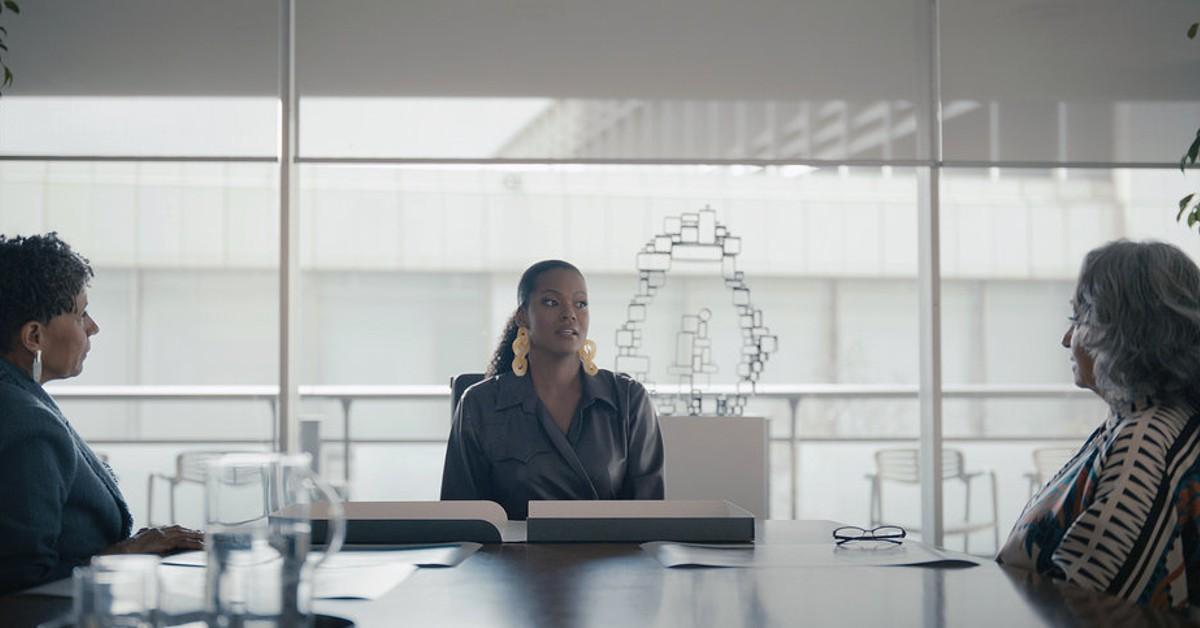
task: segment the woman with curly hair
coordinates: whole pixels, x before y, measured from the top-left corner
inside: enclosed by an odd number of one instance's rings
[[[0,479],[0,593],[10,592],[69,576],[73,567],[88,563],[93,555],[116,553],[160,553],[203,548],[203,533],[176,527],[143,529],[131,537],[132,518],[111,469],[101,461],[71,425],[42,384],[79,375],[90,348],[90,340],[100,329],[89,313],[87,287],[93,272],[88,262],[52,233],[42,236],[0,238]]]
[[[595,343],[587,339],[589,318],[586,282],[577,267],[558,259],[534,263],[520,278],[517,293],[518,307],[508,322],[487,372],[487,379],[467,389],[457,407],[450,434],[443,475],[442,500],[492,500],[504,507],[510,519],[526,519],[529,500],[663,499],[663,447],[655,412],[644,387],[630,377],[595,366]]]
[[[1061,345],[1070,350],[1076,385],[1093,391],[1107,402],[1110,413],[1069,462],[1030,500],[996,559],[1001,563],[1032,570],[1143,604],[1180,609],[1200,605],[1200,365],[1200,268],[1177,247],[1157,242],[1133,242],[1121,240],[1089,252],[1083,263],[1072,303],[1073,312]]]

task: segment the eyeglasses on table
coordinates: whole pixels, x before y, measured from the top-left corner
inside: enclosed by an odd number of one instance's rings
[[[832,535],[838,546],[853,545],[857,543],[866,543],[879,542],[900,545],[907,534],[906,530],[900,526],[890,525],[883,525],[871,528],[847,525],[836,528]]]

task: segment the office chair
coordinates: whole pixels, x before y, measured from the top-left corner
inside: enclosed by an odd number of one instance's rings
[[[995,475],[993,471],[965,473],[963,455],[959,450],[945,449],[943,453],[942,480],[957,480],[963,483],[965,492],[963,521],[960,525],[945,527],[944,534],[963,534],[963,551],[968,553],[970,533],[989,528],[993,530],[995,547],[999,549],[999,533],[997,519],[997,495]],[[871,526],[883,524],[882,503],[882,489],[885,481],[916,485],[920,483],[919,470],[919,449],[887,449],[875,452],[876,473],[865,476],[871,482],[870,511]],[[974,523],[970,521],[972,479],[985,475],[989,478],[992,510],[991,520]],[[907,526],[910,531],[919,532],[919,528]]]
[[[1030,497],[1053,476],[1073,457],[1077,450],[1073,448],[1046,447],[1034,449],[1032,454],[1035,472],[1028,472],[1024,474],[1029,482],[1029,493]]]

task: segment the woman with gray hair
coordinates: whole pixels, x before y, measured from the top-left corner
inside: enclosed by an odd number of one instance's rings
[[[1169,244],[1120,240],[1091,251],[1084,260],[1072,302],[1073,314],[1061,344],[1070,350],[1076,385],[1093,391],[1107,402],[1111,412],[1076,454],[1028,503],[996,559],[1000,563],[1032,570],[1153,607],[1183,609],[1200,606],[1200,414],[1200,268],[1179,249]]]

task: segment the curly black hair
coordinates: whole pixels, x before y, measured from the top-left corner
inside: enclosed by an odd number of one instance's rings
[[[75,298],[89,283],[94,274],[88,260],[76,252],[53,231],[45,235],[6,237],[0,233],[0,352],[10,352],[22,326],[31,321],[47,323],[57,315],[75,310]]]
[[[582,275],[578,268],[568,262],[560,260],[545,260],[534,264],[524,271],[519,281],[517,293],[518,306],[507,322],[501,336],[497,347],[486,371],[486,377],[512,371],[512,362],[515,356],[511,346],[517,335],[519,327],[516,317],[517,312],[527,307],[531,296],[541,275],[549,270],[564,269],[573,271]]]

